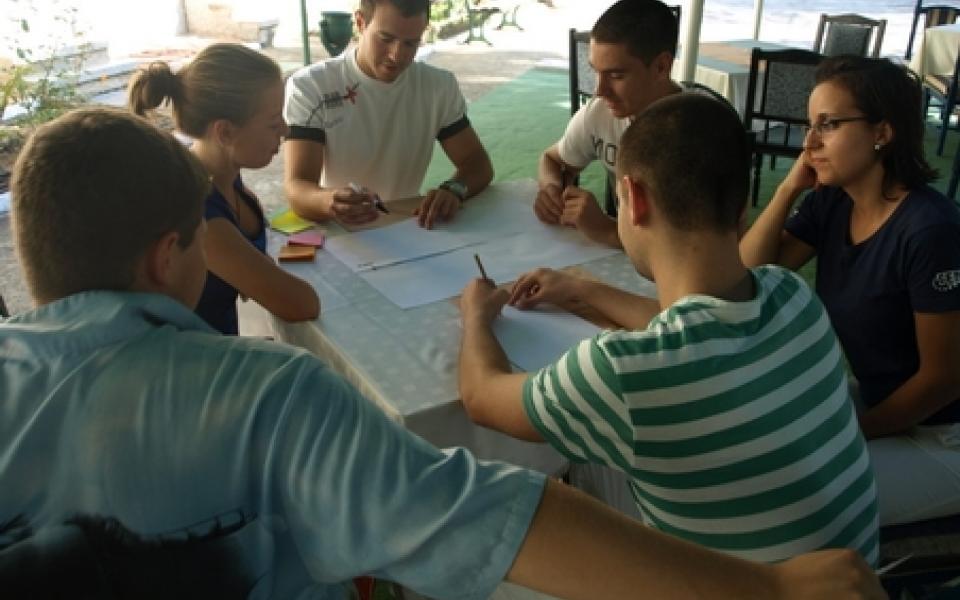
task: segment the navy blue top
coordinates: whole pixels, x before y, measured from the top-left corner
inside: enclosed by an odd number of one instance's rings
[[[808,194],[795,214],[787,220],[786,231],[815,248],[817,255],[816,289],[826,308],[860,386],[863,401],[868,406],[877,405],[916,373],[920,364],[913,313],[936,313],[960,310],[960,212],[954,202],[927,186],[909,193],[883,225],[869,238],[858,244],[852,244],[848,235],[853,201],[842,189],[826,187]],[[955,401],[925,421],[926,425],[960,421],[960,402]]]
[[[213,273],[209,271],[201,298],[195,310],[210,326],[225,334],[238,335],[238,318],[236,306],[239,291]],[[244,189],[240,175],[232,184],[242,201],[258,216],[261,225],[253,236],[243,235],[261,252],[266,254],[266,225],[263,212],[257,199]],[[235,213],[219,190],[213,187],[205,202],[205,221],[210,221],[217,218],[225,218],[241,231]]]

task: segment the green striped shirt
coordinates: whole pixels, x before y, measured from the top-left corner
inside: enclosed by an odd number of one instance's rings
[[[750,560],[773,562],[825,547],[856,548],[870,563],[876,563],[878,538],[876,487],[864,441],[850,401],[839,345],[822,305],[799,276],[779,267],[767,266],[752,270],[758,293],[752,301],[735,303],[704,296],[687,296],[654,318],[644,331],[607,331],[574,347],[556,363],[528,377],[524,387],[524,404],[529,419],[548,442],[574,461],[600,463],[626,472],[637,505],[648,524],[688,540]]]

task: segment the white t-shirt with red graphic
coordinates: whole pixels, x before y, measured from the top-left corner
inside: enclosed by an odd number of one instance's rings
[[[291,128],[289,138],[311,140],[324,145],[324,162],[320,185],[324,187],[344,187],[351,183],[362,185],[388,201],[418,195],[437,140],[441,141],[470,126],[466,116],[466,104],[453,73],[419,62],[413,62],[394,82],[386,83],[368,77],[357,66],[355,49],[349,49],[340,56],[300,69],[287,81],[284,117]]]

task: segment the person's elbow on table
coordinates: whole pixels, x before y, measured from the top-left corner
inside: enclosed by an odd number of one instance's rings
[[[297,322],[314,320],[319,317],[321,300],[315,290],[307,283],[301,280],[297,287],[301,288],[291,295],[287,301],[271,310],[275,316],[288,322]]]
[[[468,416],[473,423],[487,428],[496,429],[496,423],[493,421],[490,407],[490,403],[484,400],[490,396],[484,394],[482,387],[479,389],[474,389],[474,387],[461,383],[461,401]]]

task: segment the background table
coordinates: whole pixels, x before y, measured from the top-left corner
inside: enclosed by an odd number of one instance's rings
[[[750,39],[718,42],[706,42],[700,43],[694,80],[712,89],[726,98],[742,117],[745,108],[752,49],[756,47],[766,50],[782,50],[792,48],[778,43],[758,41]],[[674,76],[678,75],[679,62],[675,62]]]
[[[321,291],[322,315],[317,321],[293,324],[272,317],[273,332],[279,340],[308,349],[322,358],[392,418],[438,447],[465,446],[482,458],[503,460],[553,474],[566,468],[566,460],[547,445],[524,442],[475,425],[469,420],[459,400],[457,365],[461,336],[459,310],[452,300],[445,300],[406,310],[400,309],[330,254],[320,250],[313,264],[297,266],[297,274],[312,279]],[[632,291],[652,293],[652,285],[637,274],[625,255],[617,254],[579,266],[595,278]],[[475,264],[464,264],[464,284],[478,275]],[[270,234],[270,252],[275,255],[285,236]],[[337,225],[330,225],[327,233],[331,236],[345,233]],[[334,289],[339,297],[333,299],[324,297],[324,289]]]
[[[952,76],[960,42],[960,23],[927,28],[923,32],[920,46],[909,66],[923,78],[929,75],[944,75],[948,77]]]

